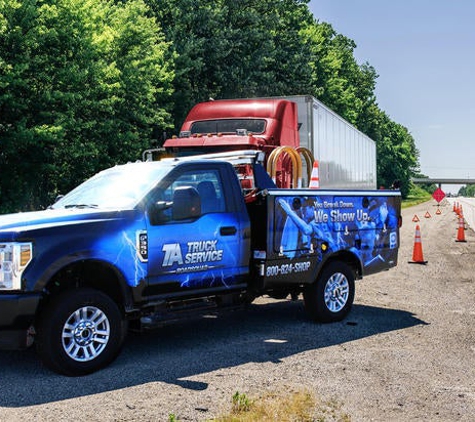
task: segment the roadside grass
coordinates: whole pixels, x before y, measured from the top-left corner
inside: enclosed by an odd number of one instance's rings
[[[412,186],[412,187],[407,198],[402,201],[402,208],[407,208],[428,201],[432,198],[430,193],[417,186]]]
[[[341,410],[342,405],[335,400],[327,401],[318,400],[312,393],[306,390],[281,393],[267,393],[255,399],[247,397],[247,395],[237,392],[232,396],[232,407],[229,414],[208,422],[272,422],[276,421],[283,422],[318,422],[333,421],[348,422],[351,420],[349,416]]]
[[[341,410],[342,404],[335,400],[325,401],[319,400],[310,392],[306,390],[300,391],[293,391],[282,393],[267,393],[256,398],[249,397],[244,393],[236,392],[232,397],[232,405],[229,414],[224,415],[215,419],[208,419],[207,422],[319,422],[333,421],[344,422],[350,422],[351,418]],[[179,422],[174,415],[170,415],[170,422]]]

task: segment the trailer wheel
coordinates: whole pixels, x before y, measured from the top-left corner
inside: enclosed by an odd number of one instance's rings
[[[353,271],[345,262],[335,261],[329,264],[325,267],[316,281],[307,287],[304,291],[304,301],[306,312],[310,319],[321,322],[332,322],[341,321],[349,312],[353,303],[355,291],[355,277]]]
[[[124,340],[126,331],[126,324],[115,302],[107,295],[97,290],[86,288],[64,292],[50,302],[40,319],[37,329],[37,350],[45,366],[58,373],[70,376],[79,376],[89,374],[110,364],[118,355]]]

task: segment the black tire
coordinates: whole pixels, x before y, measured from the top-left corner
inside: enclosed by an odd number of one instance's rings
[[[335,261],[330,263],[325,267],[316,281],[307,287],[304,291],[304,301],[306,312],[310,319],[320,322],[335,322],[343,320],[351,309],[354,300],[355,288],[355,277],[353,271],[345,262]]]
[[[108,296],[100,291],[88,288],[80,288],[82,289],[65,291],[52,300],[47,306],[40,318],[37,328],[36,345],[37,351],[46,367],[58,373],[69,376],[80,376],[92,373],[108,365],[116,358],[120,351],[125,337],[127,325],[116,303]]]

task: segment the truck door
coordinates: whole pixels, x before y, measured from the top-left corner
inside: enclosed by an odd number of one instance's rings
[[[214,289],[221,290],[233,287],[241,283],[243,277],[248,271],[248,253],[250,247],[245,234],[249,229],[239,213],[235,212],[227,195],[223,181],[223,173],[215,164],[212,169],[196,166],[191,169],[187,167],[158,189],[156,205],[162,204],[163,209],[161,217],[156,222],[149,218],[148,239],[148,277],[150,294],[164,294],[205,289]],[[184,206],[189,209],[183,214],[179,208],[184,195]],[[194,203],[198,196],[200,201]]]

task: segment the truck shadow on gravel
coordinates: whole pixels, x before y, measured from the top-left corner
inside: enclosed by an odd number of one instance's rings
[[[306,320],[302,302],[275,301],[265,304],[252,305],[245,309],[222,312],[218,317],[214,315],[178,322],[144,334],[129,333],[121,354],[113,364],[103,370],[88,376],[77,378],[62,377],[43,368],[33,349],[22,352],[0,352],[1,367],[0,372],[1,388],[0,407],[20,407],[40,404],[121,389],[151,382],[160,382],[178,385],[186,389],[203,390],[209,387],[207,383],[187,379],[203,373],[232,368],[243,364],[265,362],[279,363],[282,359],[305,351],[316,350],[388,332],[426,324],[409,312],[355,304],[349,316],[342,323],[316,324]]]

